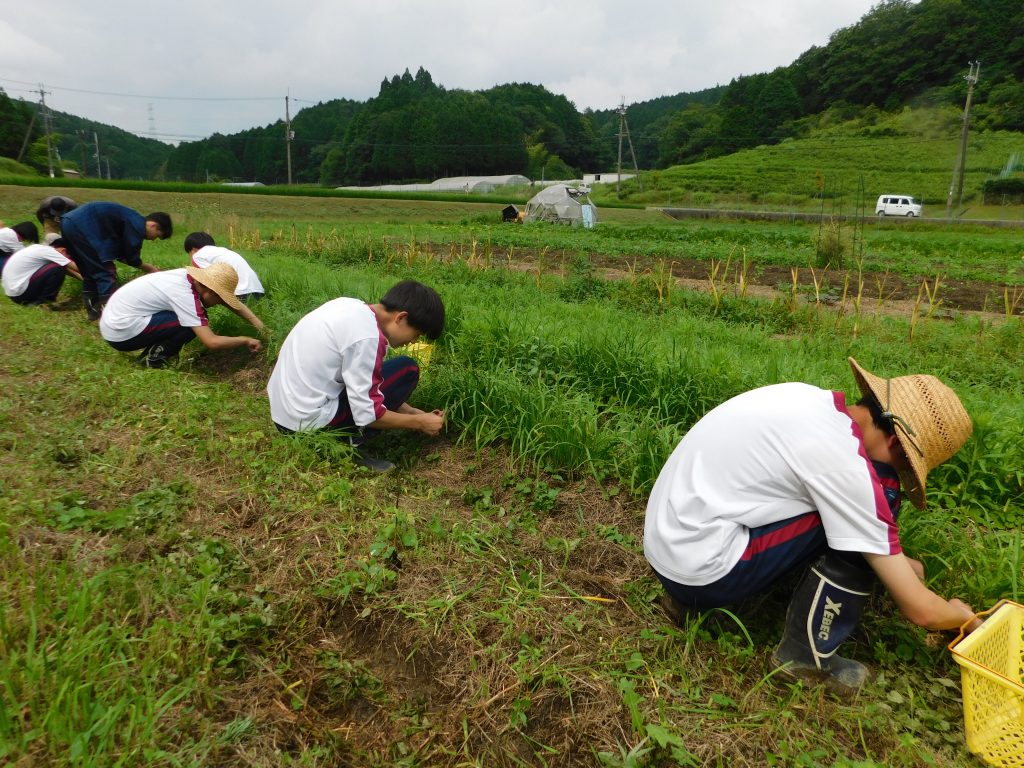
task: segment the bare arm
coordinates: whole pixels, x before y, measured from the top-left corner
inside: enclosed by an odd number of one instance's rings
[[[966,629],[970,631],[981,625],[970,606],[955,598],[947,600],[931,591],[918,576],[909,558],[902,554],[888,555],[865,554],[865,558],[885,586],[905,618],[913,623],[931,630],[942,630],[957,629],[974,618],[974,622]]]
[[[160,271],[158,267],[149,263],[141,262],[138,267],[141,270],[147,273],[154,273]]]
[[[209,326],[200,326],[192,328],[196,336],[208,349],[215,350],[228,349],[246,345],[253,353],[260,351],[262,345],[260,341],[251,337],[237,336],[222,336],[215,334]]]
[[[72,261],[65,265],[64,266],[65,271],[70,275],[78,280],[82,280],[82,276],[78,269],[76,264]]]
[[[409,407],[403,404],[403,408],[408,408],[408,411],[403,411],[400,407],[399,411],[386,411],[384,415],[368,426],[377,429],[407,429],[421,432],[431,436],[437,436],[444,425],[444,415],[442,411],[436,411],[428,413]]]
[[[248,307],[242,304],[240,309],[236,310],[229,307],[230,310],[257,329],[257,331],[262,331],[264,328],[264,324]]]

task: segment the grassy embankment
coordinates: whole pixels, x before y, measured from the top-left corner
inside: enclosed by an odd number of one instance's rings
[[[751,300],[734,281],[711,294],[683,292],[653,270],[610,285],[579,265],[566,277],[504,269],[498,236],[540,238],[539,229],[490,227],[456,207],[139,194],[123,202],[173,212],[179,232],[170,242],[147,244],[147,257],[166,267],[181,264],[180,234],[202,227],[241,250],[263,276],[271,295],[258,310],[273,330],[266,355],[187,353],[177,369],[144,372],[101,342],[70,300],[67,311],[47,312],[0,304],[3,385],[1,557],[5,574],[0,622],[0,755],[14,763],[93,765],[584,765],[729,764],[880,765],[971,764],[961,745],[957,676],[939,638],[906,626],[882,597],[849,650],[882,671],[860,698],[845,702],[769,680],[767,656],[781,627],[784,593],[739,609],[723,631],[710,632],[699,619],[673,628],[653,602],[659,593],[639,551],[644,493],[679,435],[708,408],[745,388],[793,378],[851,391],[847,353],[879,372],[934,371],[957,389],[977,422],[975,438],[930,480],[932,505],[925,514],[907,510],[903,524],[906,548],[925,561],[932,587],[980,606],[1021,594],[1021,339],[1019,317],[895,318],[849,302],[840,313],[780,295],[772,304]],[[300,314],[338,294],[374,297],[404,275],[436,284],[450,305],[452,321],[417,394],[420,404],[446,406],[451,425],[444,441],[391,440],[384,449],[404,467],[392,477],[368,477],[329,440],[286,438],[271,428],[262,391],[277,346]],[[630,223],[568,248],[628,255]],[[669,250],[694,225],[645,223],[650,238]],[[773,226],[722,228],[717,239],[771,235]],[[3,202],[28,211],[36,192],[3,189]],[[244,326],[215,310],[214,327],[242,331]]]
[[[907,109],[895,115],[873,111],[853,120],[830,124],[824,119],[803,138],[788,140],[689,165],[644,174],[644,192],[639,194],[635,182],[626,183],[628,201],[662,205],[755,209],[873,215],[875,201],[882,193],[909,194],[925,200],[924,216],[943,218],[954,164],[960,149],[960,113],[955,110]],[[1022,219],[1021,206],[983,205],[980,193],[985,180],[998,176],[1011,157],[1024,151],[1024,133],[1003,131],[970,133],[964,187],[964,206],[953,213],[966,218]]]

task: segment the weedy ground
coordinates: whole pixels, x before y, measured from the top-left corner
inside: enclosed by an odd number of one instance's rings
[[[364,237],[275,237],[257,215],[220,230],[209,208],[195,208],[176,220],[235,243],[262,275],[270,293],[257,310],[272,330],[265,354],[212,354],[189,347],[175,368],[147,372],[107,346],[79,311],[74,289],[49,311],[0,303],[0,561],[0,758],[12,765],[440,766],[551,765],[973,765],[963,747],[957,671],[940,637],[909,628],[881,595],[848,651],[880,669],[878,679],[851,701],[774,679],[767,658],[781,630],[788,584],[754,604],[671,623],[640,549],[645,492],[674,442],[708,407],[751,385],[796,378],[849,390],[848,352],[879,371],[934,370],[955,386],[976,419],[975,437],[950,465],[935,473],[930,512],[904,515],[904,541],[926,563],[933,587],[983,607],[1002,597],[1021,597],[1021,443],[1020,320],[1010,317],[900,318],[791,300],[786,290],[770,303],[743,296],[735,281],[700,295],[661,283],[656,272],[607,284],[582,262],[559,274],[525,273],[487,260],[471,245],[429,258],[413,244],[368,246]],[[355,467],[346,449],[331,439],[277,435],[262,392],[277,348],[296,318],[332,295],[374,297],[405,275],[436,284],[450,305],[449,331],[426,370],[416,401],[448,408],[449,430],[438,440],[389,435],[379,449],[401,466],[380,477]],[[165,268],[182,262],[175,239],[151,250]],[[243,333],[244,325],[214,309],[215,329]],[[177,199],[139,208],[198,205]]]

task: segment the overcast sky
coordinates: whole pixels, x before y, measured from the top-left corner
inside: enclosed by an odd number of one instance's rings
[[[23,0],[0,0],[0,86],[11,96],[38,102],[40,82],[50,107],[173,143],[266,125],[284,117],[286,95],[290,95],[292,116],[301,108],[338,97],[363,101],[378,94],[381,80],[422,66],[444,88],[477,90],[508,82],[534,82],[571,99],[579,109],[604,109],[728,83],[734,77],[768,71],[790,63],[810,46],[826,44],[832,32],[857,22],[878,0],[644,0],[574,3],[545,0],[291,0],[174,0],[154,3],[120,0],[47,0],[39,5]]]

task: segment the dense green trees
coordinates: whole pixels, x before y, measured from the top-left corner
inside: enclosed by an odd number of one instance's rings
[[[293,178],[297,181],[317,181],[324,185],[366,185],[432,179],[445,176],[520,173],[539,176],[546,168],[549,174],[572,175],[595,167],[600,153],[588,116],[579,114],[572,102],[537,85],[512,83],[477,92],[446,89],[434,83],[430,74],[421,67],[414,76],[408,70],[382,82],[377,96],[362,104],[346,100],[330,102],[301,110],[292,121],[296,136],[293,146]],[[268,127],[182,145],[173,151],[167,165],[167,179],[200,181],[210,177],[255,180],[272,183],[285,181],[282,122]],[[204,151],[207,146],[229,150],[239,162],[233,167],[222,154]]]
[[[434,84],[429,74],[421,68],[414,77],[408,72],[382,83],[378,97],[368,102],[351,121],[339,145],[331,151],[321,169],[321,182],[325,184],[371,184],[471,174],[498,174],[518,171],[525,168],[527,160],[522,123],[508,110],[498,108],[484,93],[446,90]]]
[[[17,159],[27,136],[31,139],[42,135],[42,130],[34,125],[34,106],[21,100],[11,99],[0,87],[0,156]]]
[[[17,159],[24,145],[23,161],[40,172],[46,172],[52,162],[56,174],[61,176],[61,168],[72,168],[86,176],[110,175],[114,178],[155,178],[172,148],[162,142],[137,136],[123,130],[58,111],[51,111],[50,155],[48,160],[43,121],[39,116],[37,104],[9,98],[0,88],[0,155]],[[100,147],[98,167],[96,147]]]

